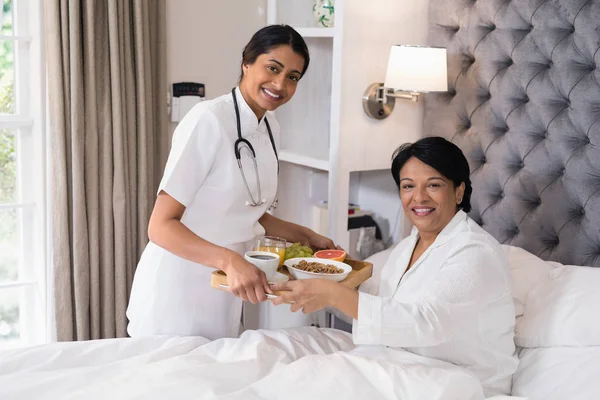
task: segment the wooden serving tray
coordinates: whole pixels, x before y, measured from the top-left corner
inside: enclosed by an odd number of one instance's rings
[[[344,262],[352,267],[353,269],[346,278],[342,281],[340,283],[350,288],[355,289],[362,283],[371,277],[373,265],[368,262],[350,259],[346,258]],[[229,291],[226,274],[223,271],[217,270],[211,274],[211,286],[216,289],[225,291]],[[292,280],[294,279],[289,273],[286,267],[282,266],[283,270],[278,272],[286,274]],[[273,295],[267,293],[267,298],[271,299],[278,296],[280,292],[274,292]],[[315,259],[326,263],[326,259],[316,259]]]

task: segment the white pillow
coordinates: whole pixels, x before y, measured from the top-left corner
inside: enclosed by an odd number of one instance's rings
[[[544,279],[530,291],[526,299],[524,313],[516,325],[515,341],[518,346],[531,348],[538,347],[571,346],[600,346],[600,313],[598,309],[600,305],[600,268],[577,266],[563,266],[549,270],[548,279]]]
[[[373,264],[373,269],[380,269],[384,266],[388,259],[391,253],[397,245],[394,245],[382,251],[373,254],[364,260],[364,261],[369,262]]]
[[[506,254],[508,259],[511,272],[514,306],[515,304],[515,314],[517,318],[523,315],[525,305],[525,301],[529,292],[537,285],[548,279],[548,272],[560,264],[545,261],[521,248],[507,245],[501,245]]]

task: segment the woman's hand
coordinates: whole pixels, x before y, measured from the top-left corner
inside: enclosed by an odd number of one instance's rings
[[[340,285],[336,282],[325,279],[308,279],[306,280],[296,280],[275,284],[270,287],[274,290],[284,291],[277,297],[271,301],[275,305],[293,302],[290,311],[295,312],[301,310],[305,313],[315,312],[332,305],[332,300],[335,296]]]
[[[265,293],[272,293],[267,279],[265,273],[236,253],[232,253],[230,257],[221,269],[226,273],[230,292],[246,301],[249,301],[254,304],[267,300]]]

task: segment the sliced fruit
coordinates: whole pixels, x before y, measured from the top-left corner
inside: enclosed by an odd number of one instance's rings
[[[342,262],[345,260],[346,256],[346,252],[342,250],[332,249],[330,250],[323,250],[317,251],[314,255],[315,257],[325,259],[329,259]]]

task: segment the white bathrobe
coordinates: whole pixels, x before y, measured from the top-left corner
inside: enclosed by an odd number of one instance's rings
[[[518,363],[515,353],[514,336],[515,313],[512,297],[508,262],[498,242],[480,227],[463,212],[459,211],[437,237],[435,241],[405,274],[406,269],[419,236],[416,229],[393,250],[383,268],[374,271],[373,277],[360,286],[358,319],[353,321],[353,339],[356,344],[384,345],[394,348],[403,348],[415,353],[465,367],[479,378],[487,396],[510,393],[512,376]]]

